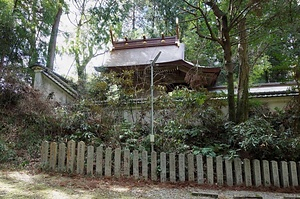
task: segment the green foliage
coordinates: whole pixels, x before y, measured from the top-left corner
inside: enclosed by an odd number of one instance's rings
[[[4,141],[0,140],[0,163],[6,162],[10,162],[16,159],[16,155],[15,151],[8,146]]]

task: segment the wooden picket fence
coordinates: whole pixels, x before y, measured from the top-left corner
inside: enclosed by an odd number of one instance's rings
[[[76,141],[70,141],[67,144],[61,143],[43,141],[41,151],[41,162],[42,166],[58,172],[66,172],[96,176],[101,177],[132,177],[135,179],[140,179],[164,182],[182,182],[186,181],[193,182],[200,184],[216,185],[221,186],[225,185],[230,186],[256,186],[297,187],[299,182],[300,162],[288,161],[290,162],[282,161],[278,162],[276,161],[240,159],[241,158],[227,159],[220,156],[215,158],[201,155],[187,154],[182,153],[178,154],[172,153],[167,154],[163,152],[159,154],[159,159],[156,152],[152,152],[148,155],[147,151],[131,151],[127,149],[121,150],[120,148],[114,149],[108,147],[106,149],[102,146],[97,147],[95,151],[93,146],[86,146],[84,142],[78,142],[76,151]]]

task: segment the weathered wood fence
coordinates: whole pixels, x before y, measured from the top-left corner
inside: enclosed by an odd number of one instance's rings
[[[96,147],[96,152],[93,146],[86,146],[84,142],[77,143],[77,150],[75,141],[70,141],[67,144],[61,143],[43,141],[42,145],[41,154],[41,164],[48,167],[52,170],[63,172],[92,175],[102,177],[132,177],[136,179],[140,179],[164,182],[182,182],[186,181],[195,182],[199,184],[238,186],[261,186],[292,187],[298,186],[299,180],[300,162],[288,161],[290,162],[282,161],[253,160],[236,158],[232,160],[219,156],[215,158],[201,155],[185,154],[182,153],[178,154],[173,153],[167,154],[163,152],[159,154],[159,159],[156,152],[151,152],[149,155],[147,151],[140,152],[136,150],[131,152],[127,149],[121,150],[120,148],[114,149],[108,147],[105,150],[103,146]]]

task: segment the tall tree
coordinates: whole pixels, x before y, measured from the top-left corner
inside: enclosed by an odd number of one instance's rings
[[[47,67],[53,70],[54,63],[56,50],[57,38],[59,29],[59,25],[63,11],[64,0],[57,0],[55,7],[57,7],[57,11],[52,25],[50,38],[48,46],[47,65]]]
[[[249,70],[247,51],[247,30],[246,19],[248,15],[261,6],[264,1],[257,0],[241,1],[243,0],[229,1],[212,1],[214,0],[198,1],[199,2],[185,0],[187,6],[184,10],[192,16],[191,22],[193,25],[197,35],[201,38],[207,39],[216,43],[222,47],[224,59],[224,65],[227,75],[227,92],[229,119],[230,121],[244,121],[247,117],[248,112],[247,108],[248,92]],[[236,111],[234,87],[234,74],[233,51],[232,47],[238,43],[237,36],[239,36],[240,46],[239,50],[240,60],[239,69],[240,67],[240,74],[238,90],[238,110]],[[236,113],[239,114],[238,117],[242,117],[237,120]]]
[[[112,25],[115,25],[115,27],[120,27],[121,18],[126,16],[127,12],[126,2],[120,1],[114,1],[110,0],[106,1],[92,0],[73,0],[72,2],[74,10],[73,15],[68,15],[74,27],[74,32],[67,40],[68,43],[67,52],[74,57],[78,79],[80,87],[79,89],[83,93],[85,89],[86,75],[85,71],[87,66],[92,59],[102,54],[103,52],[103,47],[108,43],[109,39],[109,30]],[[118,28],[114,29],[118,31]]]
[[[3,16],[6,20],[1,20],[0,25],[1,38],[1,43],[6,44],[1,47],[1,66],[6,65],[14,63],[15,65],[26,66],[36,62],[39,56],[45,56],[47,53],[47,39],[50,34],[50,30],[52,25],[53,16],[55,15],[56,11],[52,4],[54,0],[27,0],[23,1],[17,0],[1,0],[0,5],[5,5],[0,7],[1,12],[1,19]]]

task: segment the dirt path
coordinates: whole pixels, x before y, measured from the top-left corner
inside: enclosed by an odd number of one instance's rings
[[[134,199],[132,198],[149,199],[155,199],[159,198],[163,199],[192,198],[190,199],[207,198],[211,198],[213,197],[193,196],[192,193],[199,193],[214,194],[220,196],[218,198],[227,199],[239,196],[258,197],[258,196],[269,199],[273,199],[287,197],[300,197],[300,194],[275,193],[263,192],[224,190],[213,190],[196,187],[186,186],[153,184],[128,180],[129,181],[119,181],[106,179],[90,178],[75,176],[63,176],[59,174],[51,175],[43,173],[35,173],[27,171],[2,171],[0,173],[0,198],[16,198],[57,199],[69,199],[78,198],[82,199],[99,198]]]

